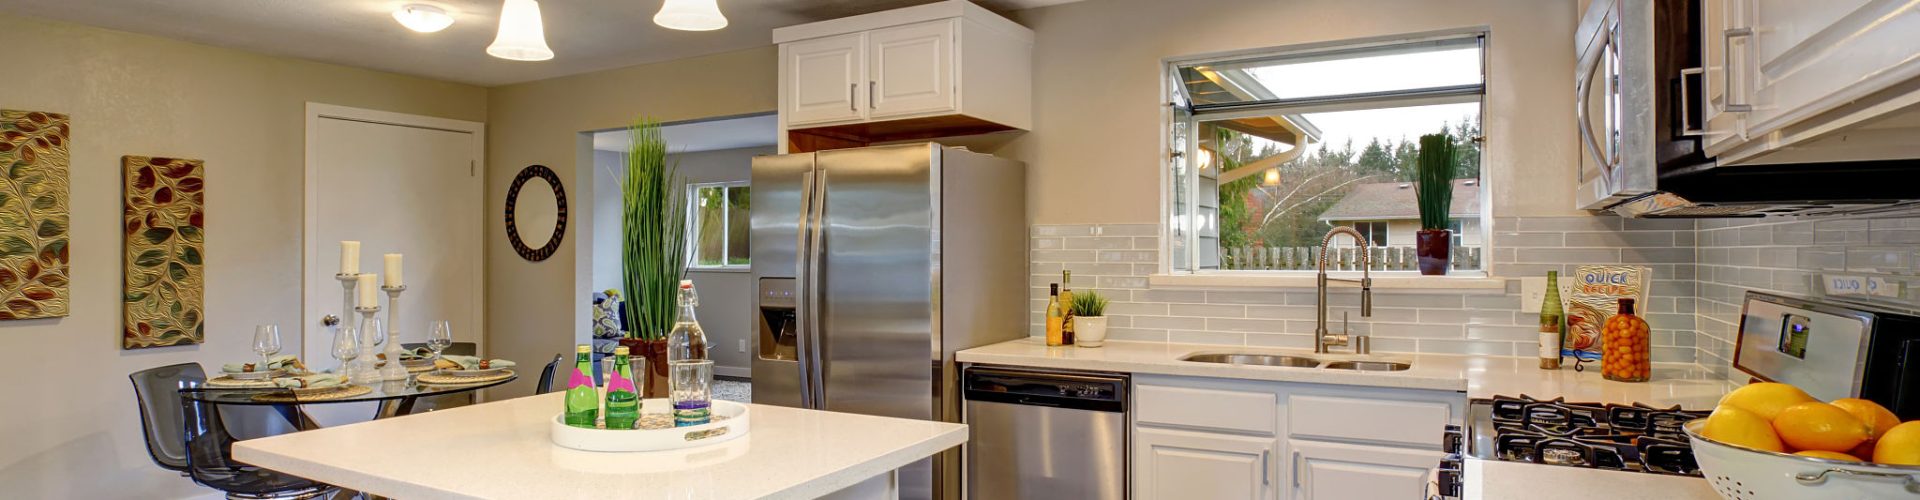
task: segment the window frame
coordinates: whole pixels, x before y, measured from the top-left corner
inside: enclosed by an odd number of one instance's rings
[[[749,254],[747,262],[732,264],[726,255],[722,255],[722,264],[714,265],[703,265],[699,263],[700,210],[698,192],[705,188],[719,188],[722,195],[722,202],[723,211],[731,211],[733,206],[731,198],[733,188],[751,188],[749,180],[686,183],[686,267],[688,271],[748,271],[751,267],[751,259]],[[731,248],[731,213],[725,213],[721,218],[722,252]]]
[[[1190,160],[1199,156],[1199,123],[1272,114],[1281,111],[1294,114],[1470,102],[1478,102],[1480,137],[1464,138],[1481,144],[1479,183],[1487,194],[1491,167],[1486,148],[1488,99],[1492,85],[1489,61],[1492,36],[1487,26],[1237,50],[1163,59],[1161,83],[1163,100],[1160,141],[1166,157],[1161,169],[1161,216],[1159,264],[1160,277],[1186,276],[1243,278],[1312,276],[1315,270],[1261,270],[1201,269],[1199,248],[1201,219],[1200,174]],[[1266,101],[1213,106],[1208,109],[1196,109],[1187,102],[1180,68],[1200,64],[1283,58],[1288,56],[1359,50],[1439,40],[1453,38],[1478,38],[1481,84],[1463,85]],[[1491,196],[1482,195],[1478,212],[1482,258],[1479,270],[1457,270],[1445,276],[1420,276],[1417,271],[1371,271],[1375,274],[1425,279],[1492,278],[1493,274]],[[1181,186],[1190,213],[1182,215],[1174,187]],[[1175,129],[1185,127],[1185,144],[1174,144]],[[1356,274],[1360,271],[1328,271],[1332,274]],[[1184,173],[1184,187],[1176,173]],[[1452,224],[1466,226],[1459,217]],[[1184,268],[1176,258],[1185,258]],[[1453,239],[1462,240],[1457,231]]]

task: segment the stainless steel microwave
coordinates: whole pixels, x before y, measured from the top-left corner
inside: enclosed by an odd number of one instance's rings
[[[1575,43],[1577,54],[1575,93],[1580,160],[1577,166],[1577,209],[1611,211],[1628,217],[1751,217],[1771,215],[1808,215],[1908,211],[1920,208],[1920,159],[1752,165],[1722,165],[1704,152],[1704,107],[1728,105],[1703,99],[1709,72],[1703,62],[1703,37],[1738,37],[1740,32],[1706,33],[1700,0],[1593,0],[1577,26]]]

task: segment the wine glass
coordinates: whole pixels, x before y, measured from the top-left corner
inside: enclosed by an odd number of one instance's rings
[[[340,362],[339,374],[347,374],[349,362],[357,357],[360,348],[357,330],[350,326],[342,326],[335,330],[331,353],[334,358]]]
[[[278,353],[281,349],[281,343],[277,324],[266,324],[264,325],[257,325],[254,337],[253,351],[260,355],[263,361],[256,371],[269,371],[268,367],[271,361],[271,356]]]
[[[453,344],[450,322],[446,320],[436,320],[431,323],[427,341],[427,346],[433,353],[436,360],[440,358],[442,352]]]
[[[363,320],[363,332],[368,338],[364,341],[369,344],[375,352],[380,352],[387,339],[386,331],[383,327],[379,318],[370,317]]]

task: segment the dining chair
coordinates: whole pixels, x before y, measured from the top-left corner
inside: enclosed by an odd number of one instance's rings
[[[157,466],[188,476],[188,457],[182,411],[177,391],[202,385],[206,378],[203,368],[196,363],[182,363],[137,371],[130,374],[148,453]]]
[[[536,394],[544,394],[552,391],[553,380],[559,365],[563,359],[563,355],[557,354],[543,369],[537,383]]]
[[[187,389],[177,395],[186,453],[186,471],[195,483],[225,492],[228,499],[252,500],[267,499],[308,499],[321,498],[337,490],[330,485],[238,462],[232,459],[231,448],[235,438],[229,433],[218,404],[204,402],[188,397],[188,393],[199,389]]]

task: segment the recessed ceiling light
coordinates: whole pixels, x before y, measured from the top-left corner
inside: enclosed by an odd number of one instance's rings
[[[728,21],[720,11],[715,0],[665,0],[663,7],[653,18],[655,23],[666,28],[688,31],[708,31],[721,29],[728,25]]]
[[[454,19],[443,10],[435,6],[419,4],[407,4],[394,11],[392,15],[400,24],[413,31],[424,33],[438,32],[453,24]]]
[[[539,61],[552,59],[555,55],[545,42],[543,25],[538,4],[536,0],[505,0],[503,6],[496,40],[485,50],[488,54],[499,58],[522,61]]]

